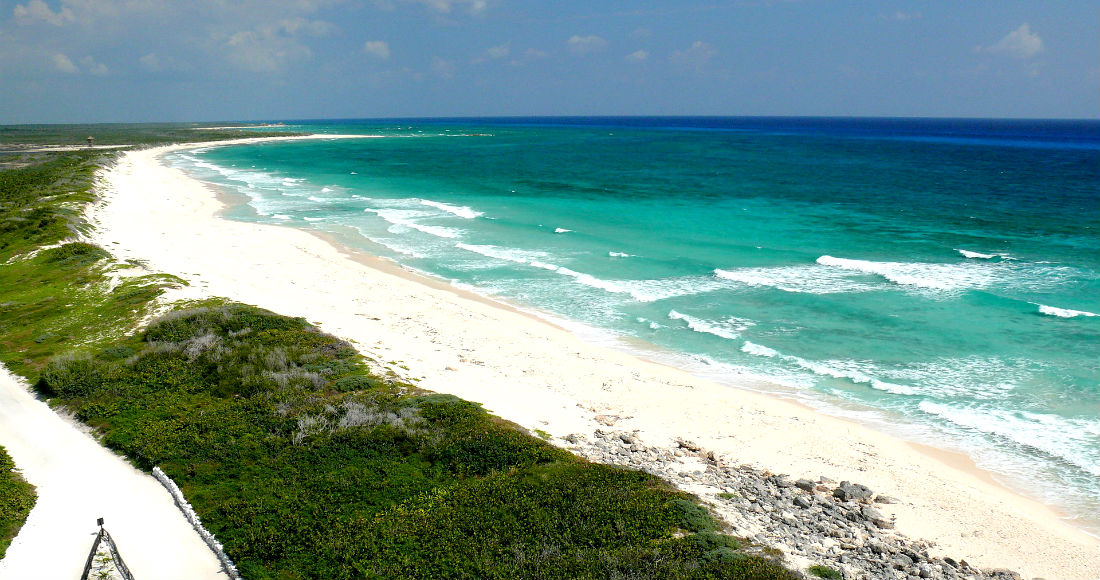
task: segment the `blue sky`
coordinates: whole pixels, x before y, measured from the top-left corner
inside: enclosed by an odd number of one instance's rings
[[[773,115],[1100,118],[1100,7],[1094,0],[1046,2],[964,2],[696,1],[342,0],[4,0],[0,2],[0,123],[135,121],[187,121],[414,116],[581,115]]]

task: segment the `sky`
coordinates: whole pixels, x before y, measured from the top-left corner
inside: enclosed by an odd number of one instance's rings
[[[1100,4],[1094,0],[1012,1],[641,0],[0,0],[0,123],[231,121],[331,118],[582,115],[887,116],[918,117],[1100,118]]]

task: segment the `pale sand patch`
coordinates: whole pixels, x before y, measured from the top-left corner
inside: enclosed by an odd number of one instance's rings
[[[325,331],[354,340],[363,352],[381,361],[404,364],[422,387],[483,403],[489,410],[526,427],[542,429],[558,437],[575,432],[590,434],[603,421],[622,431],[636,430],[651,445],[671,445],[676,438],[687,438],[719,454],[728,463],[747,463],[792,476],[855,481],[902,500],[885,511],[897,515],[897,529],[910,536],[936,541],[939,552],[981,567],[1010,567],[1028,576],[1093,579],[1100,573],[1100,541],[1061,521],[1051,510],[965,470],[952,467],[902,441],[848,421],[837,419],[789,402],[721,385],[617,351],[588,344],[559,328],[437,285],[425,284],[369,266],[370,260],[354,260],[317,236],[291,228],[233,222],[216,216],[222,208],[212,188],[158,162],[158,156],[176,147],[126,153],[116,166],[105,172],[104,201],[89,214],[97,226],[95,241],[122,259],[144,259],[153,269],[182,276],[193,284],[189,291],[227,297],[319,323]]]
[[[97,532],[96,518],[105,517],[105,526],[116,541],[122,558],[137,579],[224,579],[218,560],[178,510],[168,492],[152,477],[135,469],[32,395],[24,381],[0,365],[0,444],[6,448],[27,481],[36,486],[39,500],[0,564],[0,579],[17,580],[79,578]]]

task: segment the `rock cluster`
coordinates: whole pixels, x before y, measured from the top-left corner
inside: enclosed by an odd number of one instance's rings
[[[678,441],[675,447],[663,448],[644,445],[635,434],[597,430],[591,438],[575,433],[564,438],[574,452],[596,462],[628,466],[654,474],[708,501],[731,528],[730,533],[782,551],[789,565],[805,568],[814,565],[826,566],[839,572],[845,579],[931,580],[1020,580],[1018,573],[1005,570],[980,570],[961,560],[929,555],[930,542],[908,538],[893,529],[895,522],[881,511],[880,506],[898,502],[894,498],[875,494],[866,486],[846,481],[838,483],[826,477],[794,480],[744,465],[735,467],[722,464],[714,454],[688,441]]]

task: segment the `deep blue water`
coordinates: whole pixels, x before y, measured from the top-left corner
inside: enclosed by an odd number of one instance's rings
[[[1100,150],[1100,121],[765,118],[606,118],[421,119],[289,122],[295,130],[379,135],[376,139],[285,142],[178,153],[171,162],[250,200],[230,212],[234,218],[325,230],[351,246],[571,322],[589,338],[656,346],[673,363],[719,380],[761,379],[773,390],[935,445],[963,450],[1013,485],[1069,511],[1094,530],[1100,522]]]

